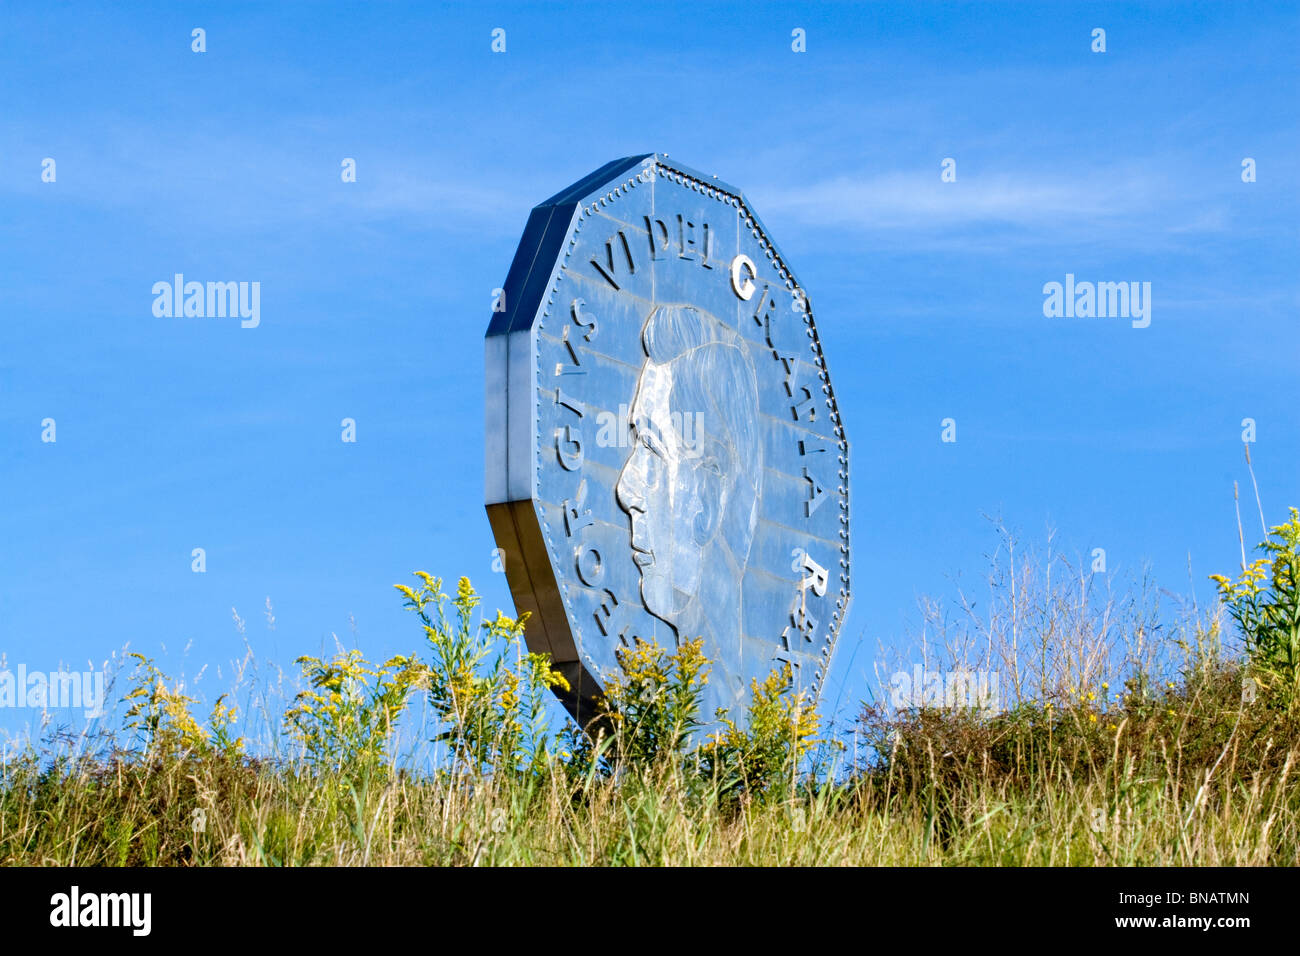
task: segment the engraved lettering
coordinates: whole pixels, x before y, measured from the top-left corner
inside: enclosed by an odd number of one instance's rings
[[[605,262],[603,266],[598,258],[593,257],[589,262],[606,280],[616,290],[622,289],[616,277],[616,244],[620,248],[627,265],[627,271],[629,275],[635,274],[635,264],[632,253],[631,247],[624,232],[620,230],[615,236],[607,240],[605,244]]]
[[[791,622],[803,636],[805,641],[810,642],[814,639],[814,635],[819,621],[809,613],[805,601],[800,601],[791,612]]]
[[[758,325],[768,327],[770,337],[770,323],[778,306],[775,296],[770,293],[770,285],[765,284],[762,293],[759,298],[759,304],[753,316],[754,322]]]
[[[803,476],[810,486],[809,496],[804,502],[806,517],[811,517],[826,499],[826,492],[818,481],[805,466],[802,470]]]
[[[679,258],[688,260],[696,258],[695,248],[696,242],[694,234],[695,224],[679,214],[677,215],[679,239]]]
[[[639,635],[633,629],[632,624],[626,619],[633,611],[632,605],[625,602],[619,602],[617,596],[610,589],[604,589],[596,610],[593,616],[602,634],[606,636],[617,636],[624,645],[631,645]]]
[[[780,639],[781,645],[772,657],[774,661],[786,664],[790,666],[790,681],[786,687],[794,686],[797,682],[801,667],[801,662],[792,651],[789,640],[790,628],[788,625],[782,632]]]
[[[584,477],[579,484],[576,499],[565,499],[563,505],[566,534],[571,537],[578,531],[594,522],[592,511],[584,508],[587,494],[587,483]]]
[[[791,410],[795,420],[801,420],[816,421],[816,401],[810,389],[806,387],[799,387],[799,391],[803,393],[805,398],[791,405]]]
[[[652,219],[648,216],[644,216],[650,245],[651,257],[654,261],[666,258],[665,252],[671,244],[670,231],[667,223],[660,219]]]
[[[810,587],[813,591],[818,597],[825,596],[828,583],[828,569],[822,566],[805,552],[803,556],[803,568],[811,573],[800,582],[800,587],[804,592]]]
[[[754,280],[757,276],[757,270],[752,260],[744,254],[739,254],[732,261],[730,266],[731,286],[737,297],[744,301],[750,300],[755,290]]]
[[[576,350],[574,345],[570,340],[570,332],[574,326],[566,324],[562,331],[562,340],[570,356],[573,365],[577,366],[581,365],[581,361]]]
[[[799,369],[797,353],[782,354],[774,348],[772,352],[785,369],[784,389],[789,397],[795,397],[795,391]]]
[[[562,362],[556,362],[555,372],[556,376],[571,374],[587,374],[581,367],[581,361],[573,342],[570,341],[570,333],[573,329],[573,325],[567,324],[563,328],[561,336],[562,342],[568,354],[571,363],[568,367]]]
[[[565,394],[561,388],[557,386],[556,393],[556,404],[568,408],[580,417],[584,417],[585,413],[584,405],[577,399]]]
[[[618,605],[617,597],[612,591],[605,589],[595,612],[593,616],[602,634],[608,636],[610,632],[609,624]]]
[[[571,305],[571,313],[574,324],[587,330],[584,335],[584,340],[589,341],[595,336],[598,330],[598,323],[596,317],[584,312],[586,302],[581,298],[575,298]]]
[[[584,453],[581,438],[581,433],[577,431],[570,425],[566,425],[563,429],[556,429],[556,449],[560,464],[568,471],[576,471],[582,467],[584,460]],[[572,445],[572,449],[565,447]]]
[[[602,556],[596,548],[589,546],[581,546],[575,550],[575,562],[578,575],[585,584],[592,587],[599,585],[604,575],[604,564]]]

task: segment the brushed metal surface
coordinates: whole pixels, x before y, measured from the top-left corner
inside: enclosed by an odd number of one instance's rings
[[[582,721],[608,675],[617,667],[615,649],[642,637],[669,647],[699,637],[713,662],[705,709],[743,707],[751,683],[788,661],[797,687],[818,694],[849,605],[848,445],[807,294],[739,190],[655,153],[613,161],[533,209],[505,283],[501,309],[492,315],[485,344],[485,501],[517,612],[531,612],[525,636],[530,649],[548,652],[575,685],[561,700]]]

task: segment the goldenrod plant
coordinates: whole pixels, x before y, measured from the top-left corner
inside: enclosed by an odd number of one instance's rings
[[[595,738],[608,732],[610,745],[606,755],[612,760],[633,767],[649,767],[662,761],[684,759],[691,737],[701,725],[700,714],[703,693],[708,681],[708,661],[702,651],[703,640],[685,641],[672,653],[653,642],[636,638],[631,647],[620,647],[614,652],[621,671],[610,675],[598,703],[598,718],[588,733]]]
[[[340,653],[327,662],[307,655],[296,659],[309,686],[299,693],[284,718],[291,737],[301,744],[306,758],[315,764],[338,772],[354,766],[369,769],[379,766],[412,689],[427,683],[427,667],[413,657],[397,655],[376,668],[369,664],[358,649]]]
[[[1264,541],[1256,548],[1265,554],[1244,568],[1235,582],[1222,575],[1212,575],[1225,606],[1244,636],[1251,668],[1248,678],[1256,681],[1272,700],[1294,708],[1300,700],[1300,510],[1289,508],[1290,520],[1272,528]]]
[[[209,750],[210,742],[209,736],[191,714],[190,707],[197,701],[187,695],[160,670],[154,660],[132,651],[129,656],[136,661],[136,668],[130,679],[132,686],[122,701],[131,704],[124,716],[125,726],[136,734],[145,753],[154,756],[169,755],[173,753],[202,754]],[[224,750],[238,749],[240,742],[230,738],[228,732],[231,714],[225,710],[220,699],[212,715],[216,722],[213,727],[217,746]]]
[[[827,727],[781,669],[753,686],[743,714],[719,713],[707,729],[699,708],[711,665],[694,639],[666,648],[642,641],[622,650],[589,736],[563,718],[551,695],[564,679],[547,658],[524,650],[521,620],[477,617],[479,599],[465,578],[449,596],[430,574],[399,590],[422,627],[421,649],[374,665],[356,648],[327,659],[303,657],[301,692],[265,724],[298,743],[296,755],[240,738],[231,695],[218,698],[205,727],[191,716],[194,693],[141,654],[125,702],[128,746],[110,734],[53,732],[40,744],[6,750],[0,763],[0,864],[85,865],[845,865],[1293,865],[1300,861],[1300,712],[1284,707],[1297,534],[1295,515],[1272,536],[1267,565],[1224,597],[1244,636],[1239,654],[1214,609],[1171,615],[1138,595],[1093,608],[1086,579],[1027,570],[1035,558],[1016,551],[1015,576],[993,576],[995,594],[966,645],[954,629],[941,636],[955,648],[978,647],[1007,668],[1010,699],[991,709],[924,700],[897,707],[870,700],[850,727]]]
[[[551,687],[570,688],[562,674],[551,666],[548,655],[524,652],[522,643],[526,617],[516,620],[499,613],[494,620],[476,623],[475,612],[480,600],[467,577],[460,578],[450,604],[455,613],[454,621],[448,618],[448,601],[440,579],[418,571],[419,588],[395,585],[405,599],[405,607],[415,613],[421,622],[431,656],[425,670],[429,700],[441,728],[436,740],[448,744],[458,769],[472,771],[534,769],[544,762],[553,744],[543,718]]]
[[[212,746],[222,755],[237,758],[244,753],[245,739],[232,732],[238,717],[238,709],[234,705],[226,703],[229,694],[221,694],[214,702],[209,718],[209,733]]]
[[[756,679],[751,682],[751,698],[743,723],[739,724],[723,711],[717,713],[723,729],[711,735],[701,752],[704,772],[714,779],[721,793],[792,794],[797,787],[799,771],[804,760],[818,743],[819,717],[815,706],[805,693],[792,692],[790,664],[786,663],[760,683]]]

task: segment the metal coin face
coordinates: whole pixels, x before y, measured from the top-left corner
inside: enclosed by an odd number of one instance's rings
[[[642,638],[669,649],[700,637],[711,667],[703,717],[723,706],[740,715],[753,682],[787,666],[796,688],[818,694],[849,604],[848,447],[808,297],[745,199],[735,188],[655,154],[614,161],[534,209],[495,308],[486,339],[486,504],[517,611],[530,613],[525,633],[530,650],[548,652],[573,685],[562,701],[580,721],[587,718],[604,682],[618,667],[616,651]]]

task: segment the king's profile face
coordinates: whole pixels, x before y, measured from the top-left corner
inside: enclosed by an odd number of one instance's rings
[[[634,434],[633,447],[615,487],[619,506],[630,515],[632,556],[641,573],[641,592],[647,611],[672,624],[698,592],[704,551],[716,528],[716,518],[722,502],[714,500],[719,482],[710,480],[709,470],[717,466],[687,443],[675,424],[683,419],[671,410],[672,364],[658,364],[646,359],[630,415]]]

